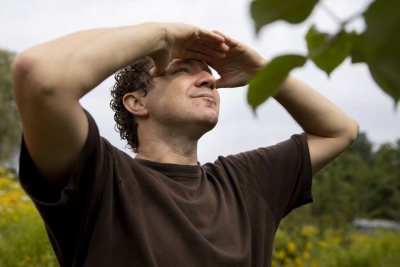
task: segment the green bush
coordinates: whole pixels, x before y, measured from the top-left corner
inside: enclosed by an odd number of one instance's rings
[[[313,225],[301,224],[304,220],[296,219],[296,216],[289,216],[278,230],[274,248],[272,265],[278,267],[375,267],[379,266],[392,267],[400,266],[400,232],[377,232],[363,233],[355,230],[342,228],[339,230],[320,228]],[[0,267],[52,267],[58,265],[47,237],[43,223],[31,200],[26,195],[15,178],[11,174],[0,167]]]
[[[378,266],[393,267],[399,266],[400,260],[400,233],[380,232],[374,232],[376,233],[364,234],[355,233],[351,235],[348,243],[337,249],[321,251],[321,259],[327,262],[327,267],[334,267],[338,266],[347,267],[376,267]]]
[[[400,232],[394,232],[377,231],[371,232],[361,232],[354,229],[350,230],[326,230],[322,232],[319,228],[309,225],[295,228],[279,229],[277,233],[274,247],[273,260],[273,266],[298,267],[375,267],[380,266],[391,267],[395,267],[399,266],[400,260]]]
[[[58,266],[57,262],[47,237],[43,223],[31,200],[26,195],[19,184],[11,174],[4,169],[0,167],[0,267],[47,267]]]

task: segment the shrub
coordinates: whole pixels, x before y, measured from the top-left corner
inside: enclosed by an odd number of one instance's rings
[[[27,196],[11,173],[0,166],[0,266],[9,267],[31,267],[42,266],[46,267],[58,266],[57,262],[47,237],[43,223],[31,200]]]

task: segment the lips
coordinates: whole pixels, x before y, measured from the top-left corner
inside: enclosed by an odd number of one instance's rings
[[[204,93],[199,95],[194,96],[194,98],[203,98],[210,101],[215,103],[215,99],[213,95],[211,94]]]

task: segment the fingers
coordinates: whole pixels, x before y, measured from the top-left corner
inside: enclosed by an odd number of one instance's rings
[[[198,49],[208,49],[217,51],[221,53],[226,53],[229,51],[229,47],[227,44],[223,43],[218,43],[212,42],[208,40],[198,40],[193,44],[193,48],[198,47]]]
[[[153,67],[149,70],[149,74],[154,77],[160,76],[165,72],[163,71],[162,71],[154,66],[155,67]]]
[[[180,24],[173,24],[169,32],[173,41],[169,43],[171,46],[156,55],[153,55],[153,59],[155,63],[155,67],[150,70],[150,74],[153,76],[161,76],[164,72],[170,62],[174,59],[181,59],[185,58],[208,62],[225,58],[230,49],[223,34],[218,32],[210,31],[188,25]]]
[[[219,33],[215,31],[211,31],[200,29],[198,33],[198,38],[206,40],[210,40],[210,41],[222,43],[225,42],[225,38]]]
[[[170,62],[169,58],[165,56],[161,56],[163,57],[158,57],[157,60],[154,60],[153,58],[154,63],[154,67],[153,67],[149,70],[149,74],[152,76],[162,76],[164,73]]]
[[[200,30],[198,33],[198,36],[186,43],[186,47],[187,51],[196,51],[205,55],[209,56],[213,58],[224,58],[229,50],[229,46],[223,42],[226,40],[220,35],[209,31],[204,31]]]
[[[234,78],[226,78],[222,77],[216,80],[216,87],[217,89],[224,88],[232,88],[244,86],[247,84],[247,81],[245,80]]]
[[[195,45],[188,50],[186,51],[191,52],[197,52],[201,53],[205,55],[211,56],[213,58],[225,58],[226,56],[227,50],[217,47],[211,47],[207,45],[200,44],[196,44],[198,45]]]
[[[215,60],[216,57],[221,58],[222,58],[226,55],[222,55],[218,54],[214,56],[213,55],[204,53],[200,51],[190,50],[191,51],[187,51],[185,58],[201,61],[208,62],[214,60]]]
[[[223,42],[229,47],[233,47],[238,45],[239,43],[238,41],[227,35],[219,31],[215,30],[212,31],[212,32],[224,38],[225,41]]]
[[[217,79],[216,82],[216,88],[218,89],[222,88],[226,88],[227,87],[225,82],[224,79],[220,78],[221,79]]]

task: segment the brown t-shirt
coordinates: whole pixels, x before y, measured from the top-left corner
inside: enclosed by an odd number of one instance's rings
[[[122,266],[197,267],[214,266],[223,267],[270,266],[274,235],[281,219],[294,208],[312,201],[311,192],[311,169],[309,153],[305,135],[295,135],[290,139],[273,146],[225,157],[220,157],[213,163],[194,166],[167,164],[135,159],[114,147],[100,135],[93,119],[88,114],[89,132],[79,163],[62,192],[54,192],[44,182],[31,159],[24,143],[21,150],[20,177],[22,185],[34,201],[43,218],[52,244],[61,266]]]

